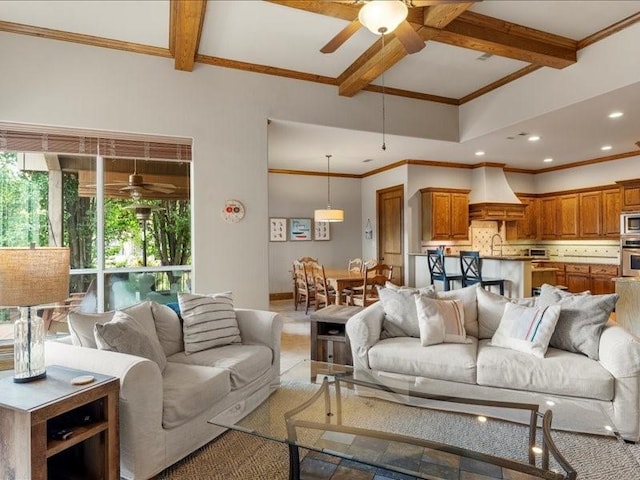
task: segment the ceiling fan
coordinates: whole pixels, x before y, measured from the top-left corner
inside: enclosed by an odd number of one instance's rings
[[[119,191],[123,193],[128,193],[134,200],[138,200],[143,197],[145,192],[154,192],[167,194],[172,193],[176,190],[176,186],[168,183],[145,182],[143,176],[137,173],[137,160],[134,160],[134,172],[129,175],[127,183],[123,182],[117,182],[104,184],[106,188],[113,187],[120,187]]]
[[[416,8],[459,3],[469,3],[483,0],[333,0],[337,3],[347,3],[361,6],[358,16],[320,49],[321,53],[331,53],[335,51],[364,25],[375,34],[388,34],[393,32],[409,54],[416,53],[425,48],[425,42],[406,19],[409,8]]]

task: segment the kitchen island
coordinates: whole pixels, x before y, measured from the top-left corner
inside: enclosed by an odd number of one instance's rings
[[[501,278],[505,280],[505,296],[515,298],[532,296],[532,260],[539,260],[539,257],[525,256],[489,256],[481,256],[482,268],[482,276],[488,278]],[[409,265],[409,285],[417,287],[423,287],[431,284],[428,266],[428,258],[426,253],[411,253]],[[457,254],[445,255],[445,268],[448,274],[460,274],[460,260]],[[442,290],[442,282],[435,281],[436,290]],[[460,288],[460,282],[452,282],[451,289]],[[497,288],[492,289],[498,294]]]

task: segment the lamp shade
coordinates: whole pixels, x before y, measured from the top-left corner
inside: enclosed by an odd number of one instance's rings
[[[399,24],[405,20],[408,14],[408,9],[404,2],[400,0],[371,0],[362,7],[359,12],[358,18],[361,24],[375,34],[386,34],[390,33],[397,28]]]
[[[344,211],[340,209],[318,209],[314,211],[314,222],[344,222]]]
[[[41,248],[0,248],[0,306],[7,307],[19,307],[32,306],[53,303],[64,300],[68,297],[69,287],[70,255],[68,248],[45,247]]]

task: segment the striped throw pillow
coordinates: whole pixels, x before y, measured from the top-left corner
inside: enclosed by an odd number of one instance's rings
[[[186,355],[214,347],[242,342],[233,304],[233,297],[231,292],[225,292],[211,295],[198,295],[179,292],[178,297],[183,324],[183,331]]]
[[[425,295],[417,295],[415,301],[420,331],[421,345],[426,346],[439,343],[468,343],[464,325],[464,313],[463,302],[461,299],[449,300],[440,300],[431,298]]]
[[[498,328],[492,338],[491,345],[507,348],[531,354],[543,359],[557,323],[561,309],[560,305],[553,305],[545,307],[528,307],[507,302]]]

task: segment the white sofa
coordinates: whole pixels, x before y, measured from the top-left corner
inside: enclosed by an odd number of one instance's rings
[[[163,373],[156,362],[138,356],[72,345],[71,340],[46,342],[46,363],[59,365],[113,376],[120,378],[120,454],[121,476],[130,479],[149,479],[222,433],[224,429],[208,424],[208,420],[222,413],[235,421],[250,413],[278,387],[280,375],[280,337],[282,326],[281,318],[273,312],[244,309],[235,309],[242,342],[213,348],[187,355],[181,347],[181,326],[165,322],[162,327],[156,324],[162,347],[167,357],[167,363]],[[156,317],[159,310],[157,304],[153,304]],[[148,302],[139,305],[153,305]]]
[[[598,360],[593,360],[585,355],[549,347],[544,358],[491,345],[491,338],[501,317],[495,315],[504,305],[477,305],[486,301],[488,295],[482,295],[483,302],[477,301],[480,295],[476,289],[475,301],[465,303],[465,326],[470,343],[444,343],[423,347],[419,338],[404,336],[381,338],[386,315],[381,302],[371,305],[350,319],[345,327],[351,343],[354,365],[357,370],[364,370],[367,374],[399,379],[417,389],[433,394],[539,404],[542,411],[549,409],[547,401],[553,400],[554,428],[590,433],[607,434],[601,419],[608,417],[626,440],[638,442],[640,434],[640,344],[638,338],[610,320],[600,335]],[[456,298],[457,292],[469,292],[469,288],[444,293],[447,298]]]

